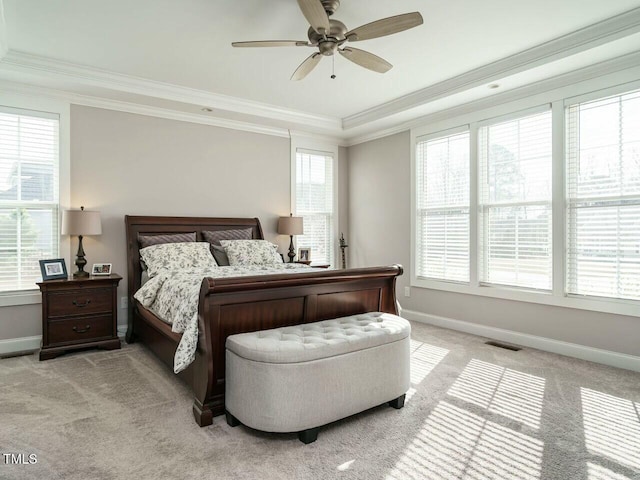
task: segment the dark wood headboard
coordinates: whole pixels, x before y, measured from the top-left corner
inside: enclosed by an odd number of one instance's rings
[[[228,230],[246,228],[252,228],[252,239],[264,239],[262,228],[258,218],[222,218],[188,217],[140,216],[131,216],[125,216],[127,249],[127,265],[128,295],[129,305],[133,306],[133,296],[141,285],[141,271],[138,234],[146,235],[196,232],[196,241],[205,241],[202,236],[202,231]]]

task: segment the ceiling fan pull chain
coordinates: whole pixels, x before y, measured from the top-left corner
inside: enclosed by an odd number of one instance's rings
[[[330,78],[333,79],[337,78],[336,77],[335,72],[335,56],[336,55],[332,56],[332,74]]]

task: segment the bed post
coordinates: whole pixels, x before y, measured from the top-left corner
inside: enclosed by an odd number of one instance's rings
[[[125,339],[128,344],[135,342],[134,323],[135,308],[133,295],[135,292],[135,274],[136,270],[135,265],[136,259],[134,249],[134,241],[137,241],[137,235],[134,237],[131,230],[130,216],[125,215],[125,220],[127,244],[127,298],[128,302],[127,309],[127,330]]]
[[[396,315],[400,315],[396,293],[396,277],[403,275],[403,266],[399,264],[394,265],[398,270],[397,276],[391,277],[388,281],[389,283],[389,289],[382,289],[382,295],[380,309],[381,311],[386,312],[392,313]]]
[[[198,344],[193,366],[194,370],[194,394],[193,415],[200,428],[213,424],[214,408],[220,404],[224,410],[223,398],[217,401],[214,397],[214,389],[217,376],[214,366],[214,358],[218,358],[212,338],[212,331],[219,332],[220,316],[220,307],[216,305],[210,305],[208,294],[213,279],[205,278],[202,283],[199,298],[198,321]]]

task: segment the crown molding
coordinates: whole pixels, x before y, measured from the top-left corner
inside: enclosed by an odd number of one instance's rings
[[[289,129],[274,127],[227,119],[200,114],[196,114],[157,107],[85,95],[44,87],[22,84],[0,80],[0,90],[4,93],[43,97],[78,105],[148,116],[231,129],[266,135],[289,138]],[[297,135],[344,145],[344,140],[333,136],[317,134],[310,132],[294,132]]]
[[[228,111],[307,126],[311,128],[331,132],[341,131],[341,122],[339,118],[317,115],[235,97],[175,85],[148,79],[126,75],[95,68],[9,49],[0,63],[0,70],[32,75],[47,79],[72,81],[85,85],[150,97]]]
[[[487,84],[505,77],[531,69],[541,65],[579,53],[618,39],[640,32],[640,7],[639,7],[557,38],[513,55],[411,93],[353,115],[345,117],[342,122],[342,126],[346,130],[366,124],[469,89]]]
[[[3,0],[0,0],[0,61],[2,60],[8,51],[7,29],[4,15],[4,11]]]
[[[640,51],[638,51],[569,72],[544,80],[507,91],[442,110],[407,121],[393,126],[346,139],[345,144],[349,147],[406,131],[421,126],[446,120],[504,104],[576,84],[580,82],[586,81],[632,68],[640,66]]]
[[[290,132],[285,127],[271,125],[285,125],[305,129],[304,136],[334,142],[341,146],[349,146],[390,135],[452,115],[462,115],[471,111],[539,93],[542,89],[549,90],[640,64],[640,59],[631,54],[584,68],[546,80],[405,121],[397,120],[395,126],[376,129],[375,123],[392,116],[455,94],[460,93],[559,59],[565,58],[618,39],[640,32],[640,8],[634,9],[511,56],[342,119],[303,112],[267,104],[117,73],[13,50],[7,50],[6,29],[0,0],[0,71],[14,75],[9,78],[32,79],[33,83],[49,81],[64,85],[77,85],[182,103],[199,107],[206,106],[214,109],[214,113],[202,114],[109,99],[104,97],[77,94],[67,91],[7,82],[8,87],[17,93],[22,88],[46,96],[60,98],[75,104],[139,114],[288,138]],[[244,114],[264,119],[264,123],[228,119],[217,116],[215,110]],[[350,135],[349,130],[358,127],[367,128],[367,133]],[[628,64],[630,58],[636,61],[635,65]]]
[[[345,138],[334,136],[318,134],[319,133],[308,132],[297,130],[289,130],[289,134],[291,137],[298,138],[307,139],[311,141],[327,144],[334,144],[340,147],[347,147],[347,141]]]

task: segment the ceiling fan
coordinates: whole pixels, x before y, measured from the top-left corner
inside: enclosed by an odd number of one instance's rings
[[[289,46],[318,48],[318,52],[315,52],[302,62],[292,75],[291,80],[302,80],[315,68],[323,56],[333,56],[336,51],[349,60],[363,67],[376,72],[384,73],[391,69],[392,65],[385,60],[371,53],[349,46],[342,46],[348,42],[361,41],[391,35],[420,25],[424,22],[421,13],[415,12],[394,16],[378,20],[350,30],[340,21],[328,18],[338,9],[341,0],[297,0],[300,9],[310,25],[308,32],[308,41],[275,40],[269,41],[255,41],[233,42],[232,47],[276,47]]]

